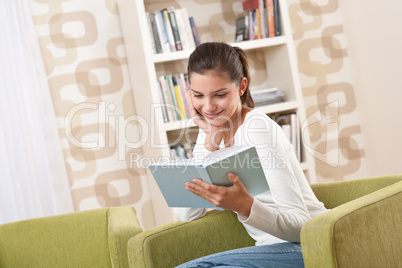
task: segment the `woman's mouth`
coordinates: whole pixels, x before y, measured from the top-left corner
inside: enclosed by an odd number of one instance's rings
[[[211,119],[213,119],[221,115],[223,111],[223,110],[217,113],[208,113],[204,112],[203,114],[206,118]]]

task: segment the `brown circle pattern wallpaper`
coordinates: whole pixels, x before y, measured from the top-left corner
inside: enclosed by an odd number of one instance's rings
[[[30,0],[31,10],[51,92],[74,205],[75,211],[111,206],[134,206],[144,230],[155,226],[154,213],[151,204],[147,180],[144,171],[131,168],[127,155],[134,153],[142,154],[140,149],[128,150],[118,142],[122,134],[132,142],[140,139],[138,126],[132,122],[122,125],[129,116],[135,114],[132,88],[136,82],[129,79],[123,38],[116,1],[112,0],[97,1],[93,0],[68,1],[63,0]],[[315,163],[318,181],[331,181],[362,177],[366,174],[365,159],[345,36],[338,1],[329,0],[323,5],[321,1],[287,0],[306,109],[306,121],[304,126],[310,128],[311,144],[305,144],[315,156]],[[195,17],[202,40],[232,41],[234,28],[234,15],[241,7],[241,1],[221,1],[216,3],[216,8],[211,9],[211,1],[183,1],[196,7],[202,18]],[[266,81],[265,65],[262,56],[257,51],[251,60],[253,83],[262,87]],[[209,23],[222,25],[211,32],[206,30]],[[148,8],[165,8],[164,3],[152,3]],[[182,63],[174,63],[173,69],[183,70]],[[175,7],[181,7],[181,1],[173,1]]]

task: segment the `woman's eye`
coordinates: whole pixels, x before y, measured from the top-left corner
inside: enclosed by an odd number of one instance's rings
[[[228,94],[225,93],[223,94],[218,94],[217,97],[222,98],[226,96]]]
[[[197,98],[201,98],[203,95],[195,94],[196,95],[192,95]]]

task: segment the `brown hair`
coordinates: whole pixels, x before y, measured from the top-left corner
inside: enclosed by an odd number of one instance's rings
[[[249,67],[246,54],[240,47],[233,47],[228,44],[221,42],[208,42],[198,45],[194,52],[190,55],[187,68],[187,72],[191,82],[191,73],[203,74],[208,71],[212,71],[226,75],[227,79],[231,82],[237,83],[238,86],[244,76],[247,80],[247,87],[241,98],[241,104],[254,109],[254,103],[249,89],[250,79]]]

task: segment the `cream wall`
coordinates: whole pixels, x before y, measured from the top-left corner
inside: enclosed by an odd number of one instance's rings
[[[372,0],[364,1],[357,1],[339,0],[343,21],[344,30],[347,38],[349,54],[351,61],[356,98],[363,137],[369,176],[396,173],[402,173],[401,161],[402,143],[402,121],[400,117],[402,113],[402,16],[402,1],[386,0],[380,2]]]

